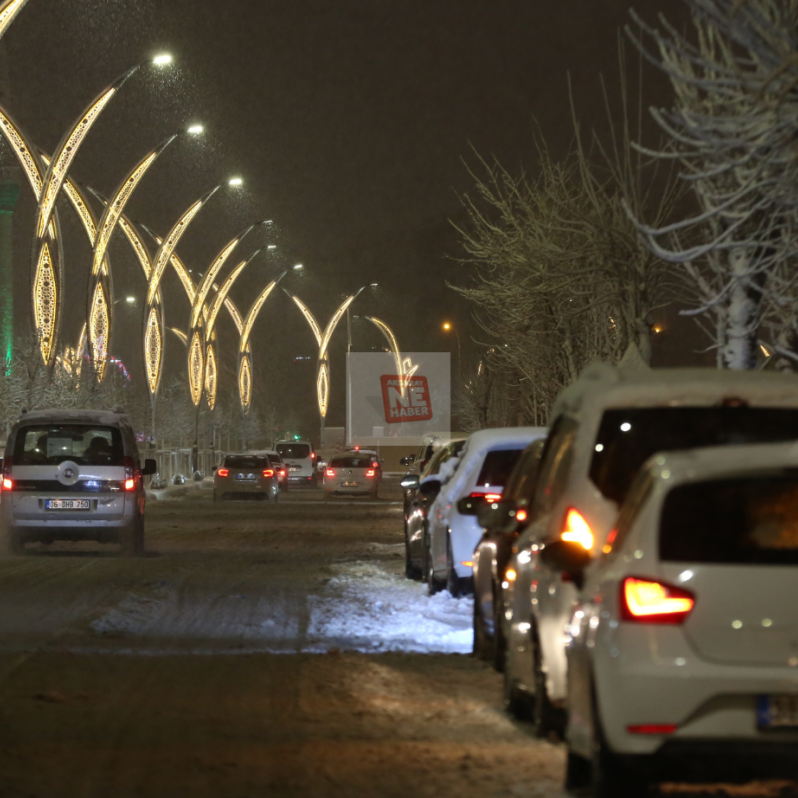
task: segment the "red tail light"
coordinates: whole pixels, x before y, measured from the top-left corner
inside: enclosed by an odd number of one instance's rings
[[[135,488],[135,479],[126,479],[124,485],[125,492],[126,491],[133,491]]]
[[[139,471],[133,458],[129,457],[124,457],[125,473],[124,491],[131,491],[135,490],[136,482],[136,477]]]
[[[627,732],[631,734],[660,735],[668,735],[674,733],[677,729],[677,724],[639,724],[637,725],[631,725],[627,726]]]
[[[263,477],[269,478],[273,477],[275,473],[273,469],[264,469],[262,473],[263,473]]]
[[[473,492],[469,494],[469,498],[474,499],[482,499],[489,502],[493,502],[501,500],[502,496],[501,494],[489,493]]]
[[[218,476],[223,477],[228,477],[229,475],[229,469],[225,468],[219,468],[216,472]]]
[[[560,536],[563,541],[579,543],[586,550],[591,550],[594,542],[594,536],[591,528],[582,515],[574,508],[569,508],[566,513],[562,531]]]
[[[368,469],[365,476],[368,477],[374,477],[375,475],[375,470],[373,469]]]
[[[285,477],[286,475],[286,471],[285,469],[281,469],[279,472],[279,476]]]
[[[315,452],[311,452],[311,459],[315,459],[316,458],[316,454]]]
[[[325,472],[326,476],[331,477],[335,477],[335,470],[330,468],[327,468]]]
[[[2,483],[2,490],[13,490],[13,481],[9,478],[3,476]]]
[[[689,591],[657,581],[628,576],[621,584],[620,606],[622,620],[644,623],[670,624],[677,625],[683,623],[689,615],[695,604],[695,598]]]

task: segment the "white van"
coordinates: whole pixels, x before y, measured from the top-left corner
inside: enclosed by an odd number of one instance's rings
[[[288,482],[292,484],[305,484],[315,488],[317,485],[316,454],[311,442],[306,440],[293,440],[277,442],[274,449],[281,457],[286,466]]]

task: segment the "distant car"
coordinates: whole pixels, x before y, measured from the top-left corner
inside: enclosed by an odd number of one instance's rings
[[[474,552],[474,654],[484,660],[492,663],[495,669],[501,672],[504,666],[505,641],[503,635],[502,615],[503,609],[503,587],[506,569],[512,555],[512,550],[518,536],[518,522],[515,508],[509,513],[497,514],[492,503],[479,509],[477,517],[484,530]],[[512,502],[516,507],[529,502],[534,490],[545,440],[541,437],[529,445],[519,459],[508,480],[502,495],[502,502]]]
[[[485,503],[494,503],[500,500],[508,477],[525,448],[533,441],[546,437],[545,427],[512,427],[477,431],[469,436],[452,476],[444,485],[427,514],[429,553],[427,579],[430,594],[445,588],[454,596],[473,593],[473,555],[483,529],[477,518],[478,509]]]
[[[580,602],[566,630],[568,669],[568,788],[591,787],[594,796],[644,796],[650,782],[702,782],[794,778],[798,772],[798,578],[798,443],[718,447],[654,455],[634,481],[613,530],[587,567],[591,555],[561,540],[543,548],[541,556],[554,569],[568,572],[581,587]]]
[[[318,480],[318,474],[315,466],[316,454],[310,441],[304,440],[293,440],[291,441],[282,441],[275,444],[275,451],[279,454],[286,466],[289,484],[307,485],[316,488]]]
[[[233,499],[254,499],[277,502],[280,490],[278,474],[267,457],[247,453],[241,454],[227,455],[222,464],[214,472],[213,501],[223,501]]]
[[[371,457],[372,461],[372,466],[376,473],[377,482],[382,482],[382,461],[379,456],[379,453],[375,450],[362,448],[358,446],[356,446],[346,450],[346,454],[358,454]]]
[[[288,490],[288,474],[286,465],[284,464],[280,455],[275,450],[251,450],[249,454],[266,457],[277,475],[280,490],[284,492]]]
[[[348,495],[367,495],[377,499],[378,493],[378,484],[375,470],[370,456],[357,453],[333,457],[325,470],[323,483],[325,494],[325,498],[329,499],[335,496]]]
[[[465,439],[458,439],[437,448],[434,454],[421,474],[408,473],[400,483],[405,492],[404,529],[406,566],[405,573],[409,579],[425,579],[429,569],[428,556],[429,548],[428,544],[427,511],[439,493],[443,483],[440,471],[448,462],[451,466],[465,445]]]
[[[9,436],[3,465],[0,529],[11,554],[23,554],[27,543],[51,543],[57,540],[119,542],[124,555],[137,556],[144,553],[144,527],[145,493],[142,477],[157,471],[155,460],[148,460],[141,466],[135,435],[126,415],[111,412],[78,410],[44,410],[26,413],[13,426]]]

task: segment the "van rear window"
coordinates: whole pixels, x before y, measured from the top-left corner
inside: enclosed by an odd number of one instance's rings
[[[504,487],[523,450],[519,449],[492,451],[487,453],[477,480],[476,485],[485,487],[496,486]]]
[[[18,430],[14,446],[13,461],[15,465],[57,465],[65,461],[72,461],[78,464],[104,466],[124,466],[124,456],[121,433],[117,428],[104,426],[79,424],[43,424],[34,426],[23,426]]]
[[[661,516],[659,548],[661,560],[691,563],[728,564],[798,565],[798,475],[769,474],[760,476],[709,481],[682,485],[672,490],[666,498]]]
[[[623,501],[635,476],[645,461],[656,452],[732,444],[779,442],[798,439],[798,409],[735,407],[655,407],[608,410],[604,413],[596,440],[590,468],[590,478],[604,496],[619,503]]]
[[[305,459],[310,457],[311,451],[309,444],[295,443],[278,444],[274,447],[283,459]]]

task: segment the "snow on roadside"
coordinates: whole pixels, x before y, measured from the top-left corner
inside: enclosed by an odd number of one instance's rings
[[[455,599],[446,591],[428,597],[425,586],[387,571],[375,563],[355,562],[336,566],[338,573],[327,585],[327,595],[310,599],[310,621],[307,633],[312,642],[305,650],[328,650],[331,646],[364,652],[387,651],[401,651],[421,653],[469,653],[472,649],[473,603],[471,598]]]

